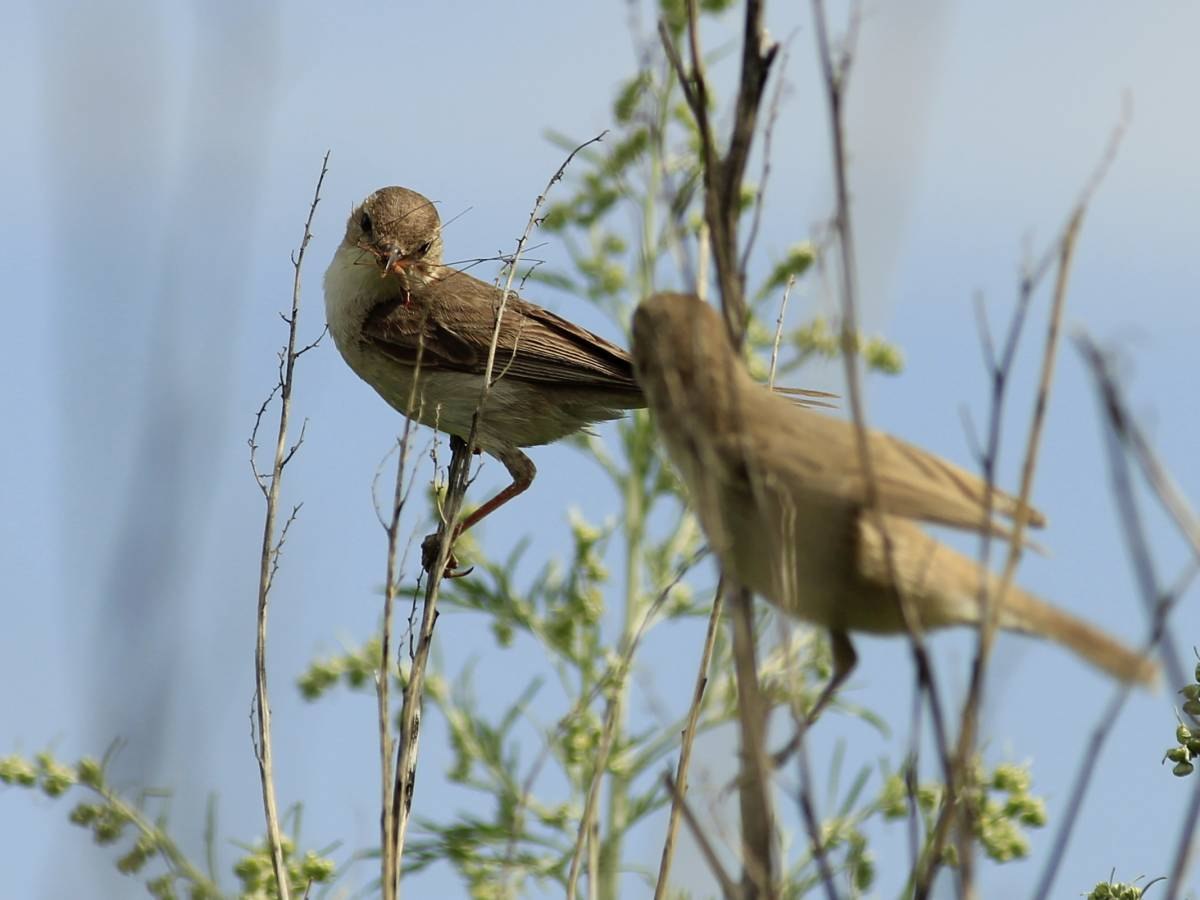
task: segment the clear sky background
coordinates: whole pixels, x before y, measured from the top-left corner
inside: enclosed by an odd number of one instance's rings
[[[385,183],[410,186],[442,203],[449,258],[486,257],[513,246],[535,197],[563,156],[542,137],[546,128],[584,139],[610,126],[612,92],[635,64],[625,3],[171,4],[10,3],[0,33],[0,237],[4,322],[0,514],[0,754],[49,747],[66,760],[101,752],[117,736],[128,741],[112,772],[119,784],[171,787],[174,831],[198,855],[208,792],[220,791],[221,834],[250,841],[263,831],[250,736],[254,599],[263,503],[248,471],[246,441],[254,413],[273,380],[295,247],[323,152],[333,151],[305,277],[305,333],[315,335],[322,321],[320,278],[353,202]],[[1200,7],[1187,2],[867,3],[851,99],[849,140],[867,329],[900,344],[908,362],[901,377],[867,382],[872,422],[966,464],[971,461],[959,410],[987,408],[972,302],[981,295],[996,322],[1011,308],[1021,259],[1051,239],[1098,159],[1128,94],[1134,117],[1118,158],[1089,212],[1076,261],[1066,322],[1120,351],[1131,402],[1189,497],[1200,499],[1197,349],[1200,344],[1200,119],[1198,115]],[[312,657],[363,641],[375,625],[385,549],[369,494],[372,475],[401,423],[326,344],[301,365],[297,412],[310,420],[306,445],[289,472],[288,500],[305,502],[277,582],[270,633],[280,802],[305,802],[305,845],[373,846],[377,838],[374,699],[360,696],[304,705],[290,685]],[[1083,753],[1110,685],[1064,652],[1026,639],[1000,640],[984,719],[990,757],[1029,760],[1055,827],[1073,773],[1083,764],[1097,771],[1055,896],[1078,896],[1115,868],[1120,879],[1166,874],[1190,784],[1158,764],[1175,728],[1170,691],[1134,696],[1100,755]],[[1052,523],[1042,539],[1052,554],[1023,565],[1022,583],[1134,642],[1146,633],[1109,490],[1097,406],[1083,362],[1069,344],[1061,357],[1034,497]],[[774,2],[769,27],[791,50],[757,271],[829,218],[828,150],[807,4]],[[0,897],[138,897],[141,887],[113,872],[112,854],[66,823],[67,803],[0,789]],[[480,532],[495,554],[528,533],[539,558],[565,551],[567,505],[596,520],[613,511],[595,467],[572,449],[535,450],[540,476],[530,493]],[[895,734],[884,744],[862,724],[830,718],[812,736],[818,761],[845,739],[861,765],[902,754],[913,680],[904,642],[863,639],[849,697],[884,714]],[[517,650],[497,650],[477,617],[446,614],[437,637],[447,671],[475,656],[484,700],[512,699],[525,666]],[[661,642],[638,679],[682,708],[700,642],[683,630]],[[440,811],[469,801],[439,783],[450,757],[434,714],[423,737],[417,810]],[[1050,841],[1038,832],[1029,862],[982,869],[986,896],[1022,896],[1034,882]],[[961,698],[972,641],[962,634],[933,640],[946,697]],[[544,289],[528,296],[617,340],[625,338],[595,310]],[[1158,564],[1172,578],[1187,556],[1159,516],[1149,516]],[[889,896],[907,859],[899,833],[880,841],[881,896]],[[717,777],[732,770],[733,737],[719,734],[701,744],[699,765]],[[1013,429],[1028,417],[1039,327],[1015,385]],[[456,896],[462,890],[445,866],[415,880],[407,896]],[[1173,619],[1181,648],[1200,643],[1195,591]],[[832,307],[812,280],[791,304],[796,321]],[[803,383],[840,391],[839,367],[806,370]],[[677,867],[681,883],[708,892],[702,864]],[[643,864],[658,859],[658,825],[645,831]],[[552,239],[537,254],[560,265],[566,256]],[[364,886],[376,873],[363,865],[346,884]],[[488,465],[477,494],[503,476]],[[1006,483],[1015,484],[1015,450],[1006,457]]]

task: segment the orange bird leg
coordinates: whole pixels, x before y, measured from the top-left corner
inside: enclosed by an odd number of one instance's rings
[[[536,476],[536,468],[530,458],[517,447],[506,447],[487,451],[505,466],[512,479],[510,484],[456,525],[451,541],[451,546],[466,531],[529,488]],[[436,561],[438,547],[437,533],[426,536],[422,544],[422,566],[428,572]],[[460,577],[470,573],[470,569],[457,573],[457,561],[451,552],[444,577]],[[453,436],[452,441],[461,440]]]

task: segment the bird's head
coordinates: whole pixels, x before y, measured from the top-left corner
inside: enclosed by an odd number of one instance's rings
[[[431,270],[442,264],[443,252],[440,217],[433,202],[420,194],[402,187],[392,186],[377,190],[354,208],[348,220],[343,247],[363,251],[366,264],[373,261],[381,268],[383,277],[396,276],[406,288],[413,288],[427,282],[431,276]]]

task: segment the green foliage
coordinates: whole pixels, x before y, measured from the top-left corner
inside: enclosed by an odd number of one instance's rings
[[[790,285],[810,268],[815,259],[815,251],[811,243],[803,242],[794,245],[789,249],[784,259],[775,264],[771,272],[758,292],[758,299],[762,300]]]
[[[1176,745],[1166,751],[1163,762],[1170,761],[1175,764],[1172,771],[1176,777],[1185,777],[1193,772],[1196,766],[1190,761],[1200,756],[1200,735],[1181,722],[1177,726],[1175,735]],[[1183,687],[1179,692],[1185,698],[1181,711],[1195,722],[1200,720],[1200,662],[1197,662],[1194,673],[1194,682]]]
[[[1155,883],[1166,880],[1160,877],[1150,882],[1144,887],[1140,888],[1133,884],[1114,882],[1111,875],[1108,881],[1099,883],[1086,895],[1085,900],[1140,900]]]
[[[0,783],[28,789],[40,789],[47,797],[60,798],[72,789],[86,791],[91,799],[81,800],[71,808],[67,819],[76,826],[89,830],[96,845],[118,849],[115,866],[123,875],[141,876],[149,866],[165,870],[144,879],[149,896],[165,900],[186,896],[191,900],[218,900],[233,895],[220,888],[215,873],[203,871],[185,855],[169,834],[164,814],[152,818],[143,805],[152,795],[145,791],[137,801],[128,800],[108,782],[104,771],[110,758],[100,761],[86,756],[74,765],[64,764],[48,752],[40,752],[31,761],[15,753],[0,759]],[[235,895],[242,900],[267,900],[277,897],[269,849],[264,839],[246,851],[232,869],[242,888]],[[312,885],[329,882],[335,875],[336,865],[321,852],[307,850],[302,857],[295,857],[293,841],[285,836],[283,842],[293,894],[302,897]],[[210,822],[209,834],[215,830]]]
[[[254,844],[245,848],[245,854],[234,864],[233,871],[242,886],[238,897],[242,900],[273,900],[278,897],[269,844],[264,837]],[[282,852],[287,869],[289,889],[294,896],[305,896],[313,884],[328,883],[334,876],[336,868],[333,862],[316,851],[308,850],[301,857],[296,856],[293,841],[285,835],[281,839]]]
[[[1023,829],[1043,827],[1047,821],[1044,799],[1029,794],[1033,779],[1028,767],[1009,763],[1000,764],[989,774],[978,760],[974,766],[967,786],[960,794],[960,803],[965,801],[973,810],[975,835],[986,855],[996,862],[1003,863],[1026,857],[1029,852],[1029,841]],[[904,779],[899,773],[894,773],[886,777],[877,805],[886,820],[907,819],[912,801]],[[916,791],[916,805],[929,834],[937,817],[941,814],[945,788],[940,782],[919,785]],[[943,863],[955,865],[957,851],[947,843]]]
[[[816,317],[807,325],[794,331],[791,339],[794,349],[802,360],[812,357],[825,358],[836,358],[841,354],[842,342],[841,333],[830,328],[828,321],[823,317]],[[865,338],[860,334],[853,341],[854,348],[870,369],[886,374],[897,374],[903,369],[903,358],[900,350],[882,338]]]
[[[303,698],[310,701],[318,699],[341,680],[351,689],[373,686],[375,673],[379,668],[382,642],[375,636],[360,648],[343,654],[313,661],[297,680],[297,685]]]

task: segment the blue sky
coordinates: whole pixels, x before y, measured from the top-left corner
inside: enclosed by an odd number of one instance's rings
[[[485,257],[510,248],[561,153],[542,137],[548,128],[584,139],[609,126],[612,92],[635,64],[625,3],[425,4],[168,5],[135,0],[109,5],[55,3],[9,8],[0,42],[0,103],[6,123],[0,183],[6,321],[0,535],[0,665],[9,685],[0,702],[0,753],[51,747],[67,760],[128,740],[114,772],[124,785],[172,786],[175,830],[198,850],[207,792],[220,789],[222,832],[248,840],[261,832],[256,770],[248,738],[255,574],[262,511],[244,440],[274,370],[295,247],[323,152],[333,151],[304,281],[309,333],[321,324],[320,278],[352,203],[381,184],[406,184],[462,215],[446,233],[449,258]],[[977,295],[1000,322],[1014,298],[1020,260],[1049,241],[1092,170],[1128,96],[1134,116],[1119,155],[1089,212],[1076,260],[1066,321],[1120,352],[1130,400],[1188,496],[1200,499],[1195,354],[1200,335],[1200,197],[1196,5],[1166,2],[1149,9],[1082,0],[1059,4],[867,4],[851,97],[849,139],[866,327],[901,345],[909,365],[901,377],[868,382],[872,422],[961,462],[970,462],[959,410],[982,416],[986,395],[972,306]],[[375,842],[373,699],[302,705],[289,685],[312,657],[364,639],[375,623],[384,547],[368,494],[373,474],[400,423],[326,345],[302,365],[298,412],[311,423],[287,490],[305,505],[277,583],[271,636],[281,799],[306,803],[306,844]],[[1097,407],[1083,362],[1068,343],[1061,357],[1034,497],[1052,523],[1041,540],[1052,553],[1023,565],[1022,583],[1132,641],[1145,631],[1108,485]],[[1174,731],[1170,693],[1134,696],[1102,755],[1058,889],[1072,895],[1107,877],[1165,873],[1188,790],[1158,763]],[[1031,762],[1053,824],[1109,686],[1062,651],[1029,640],[1001,640],[985,716],[988,752]],[[771,33],[789,39],[788,92],[776,133],[771,189],[756,266],[810,235],[830,214],[828,151],[806,4],[772,4]],[[5,896],[136,896],[84,834],[65,823],[66,807],[8,789],[0,794]],[[564,552],[568,504],[595,520],[613,511],[593,467],[571,449],[543,448],[535,488],[480,533],[497,553],[527,531],[540,555]],[[912,681],[904,643],[863,639],[849,696],[884,713],[898,735],[862,752],[861,762],[900,755]],[[443,651],[447,667],[478,656],[477,680],[502,687],[514,660],[465,615]],[[655,694],[683,705],[698,644],[690,632],[660,645],[687,675],[643,671]],[[1033,883],[1050,838],[1037,834],[1031,862],[983,871],[986,896],[1010,895]],[[935,638],[946,698],[960,699],[972,644],[966,635]],[[421,747],[430,810],[464,801],[436,784],[448,758],[436,723]],[[1024,433],[1041,333],[1034,328],[1015,383],[1010,434]],[[528,296],[616,339],[621,334],[596,311],[568,298],[531,290]],[[1159,515],[1150,516],[1157,563],[1172,578],[1187,556]],[[841,738],[858,745],[876,740],[860,725],[830,719],[813,737],[818,760]],[[796,320],[833,307],[815,278],[792,301]],[[1194,591],[1174,619],[1183,652],[1200,639]],[[721,776],[733,744],[721,735],[702,745],[700,765]],[[411,896],[458,890],[446,871],[432,871]],[[899,837],[880,846],[881,872],[905,864]],[[840,390],[839,368],[806,371],[805,384]],[[553,265],[566,257],[552,239],[537,252]],[[1006,483],[1015,484],[1015,449],[1006,457]],[[477,490],[501,477],[489,466]]]

